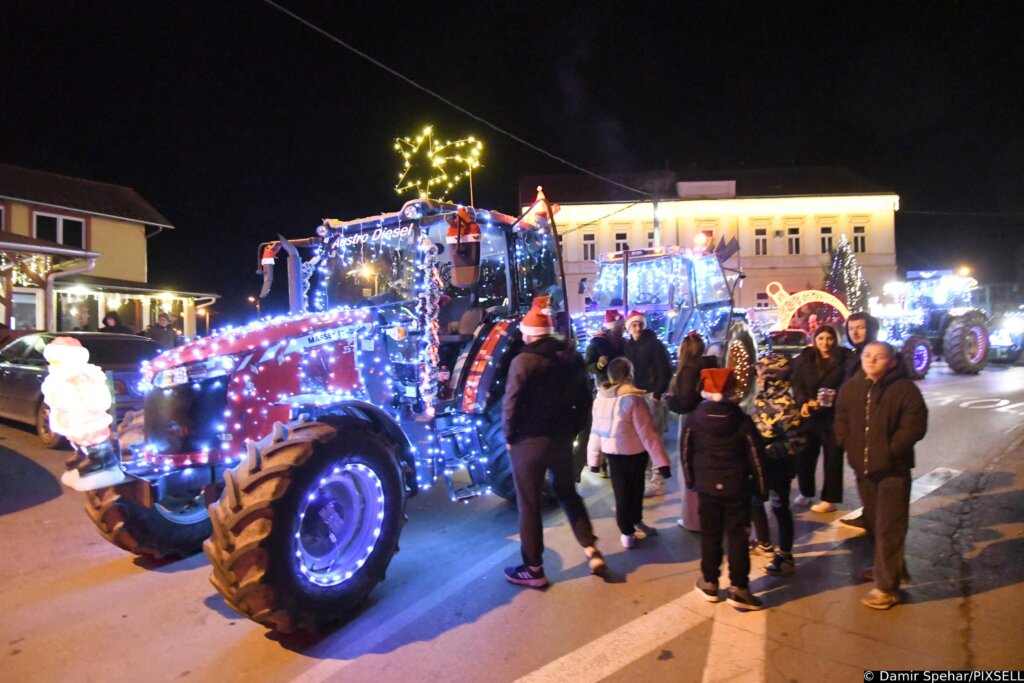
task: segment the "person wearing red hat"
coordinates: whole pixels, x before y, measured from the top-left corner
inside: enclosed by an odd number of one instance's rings
[[[592,336],[588,344],[584,358],[587,367],[599,387],[609,381],[607,368],[611,361],[623,354],[625,322],[621,312],[616,309],[607,309],[602,329]]]
[[[624,355],[632,363],[634,370],[634,385],[648,394],[649,403],[659,425],[663,424],[660,402],[661,396],[668,388],[672,374],[671,360],[667,348],[654,332],[648,328],[646,318],[640,311],[632,310],[626,318],[626,329],[629,333],[624,346]],[[645,497],[659,496],[664,494],[664,481],[657,471],[652,469],[648,483],[644,493]]]
[[[764,444],[753,421],[735,402],[735,376],[731,368],[710,368],[701,371],[702,393],[705,399],[688,418],[682,441],[682,462],[686,486],[698,492],[701,529],[701,577],[696,584],[695,591],[708,602],[720,602],[718,579],[721,571],[723,538],[727,541],[730,587],[728,603],[740,610],[760,610],[764,605],[749,589],[750,561],[748,543],[751,519],[751,497],[756,494],[764,499],[766,484],[763,470]]]
[[[525,346],[510,362],[503,403],[503,430],[508,446],[516,491],[523,564],[506,568],[505,572],[507,580],[518,585],[540,588],[549,584],[543,569],[543,531],[541,511],[541,492],[549,469],[552,473],[554,493],[568,519],[577,540],[584,549],[590,571],[597,575],[607,567],[597,546],[592,524],[582,499],[575,490],[572,456],[574,440],[588,422],[593,399],[585,364],[572,345],[554,336],[555,325],[547,296],[535,298],[529,312],[523,317],[519,327]]]

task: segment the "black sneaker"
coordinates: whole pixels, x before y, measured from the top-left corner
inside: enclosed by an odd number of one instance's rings
[[[536,570],[524,564],[519,566],[509,567],[505,568],[505,574],[508,581],[515,584],[520,585],[538,588],[548,585],[548,580],[545,575],[542,567]]]
[[[719,595],[719,586],[717,582],[708,582],[701,578],[697,580],[695,587],[695,591],[704,599],[709,602],[716,603],[720,601],[721,599]]]
[[[746,611],[756,611],[764,608],[763,602],[752,594],[748,588],[740,588],[734,587],[730,589],[727,600],[728,604],[738,609]]]
[[[775,555],[775,547],[770,542],[764,541],[766,542],[751,541],[749,544],[749,550],[750,554],[758,556],[771,557]]]
[[[861,529],[865,529],[865,523],[863,514],[856,517],[847,519],[848,518],[841,518],[839,521],[843,524],[850,527]]]
[[[771,562],[764,567],[767,574],[775,576],[786,575],[792,575],[795,571],[795,561],[792,553],[779,551],[774,556]]]

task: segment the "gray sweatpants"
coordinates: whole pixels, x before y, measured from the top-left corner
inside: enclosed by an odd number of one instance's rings
[[[857,488],[863,504],[865,527],[873,539],[875,584],[878,589],[887,593],[893,593],[898,590],[905,571],[904,547],[909,521],[909,503],[911,488],[911,474],[907,472],[857,477]]]

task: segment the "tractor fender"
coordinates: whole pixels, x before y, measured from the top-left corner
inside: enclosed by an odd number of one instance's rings
[[[416,495],[419,489],[416,473],[416,447],[413,441],[395,418],[374,404],[358,400],[341,400],[333,403],[323,404],[297,404],[292,407],[292,418],[297,419],[299,415],[304,415],[313,420],[318,420],[324,416],[354,417],[368,423],[372,432],[381,434],[393,445],[409,496]]]

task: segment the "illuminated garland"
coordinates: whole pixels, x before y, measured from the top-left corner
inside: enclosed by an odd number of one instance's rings
[[[434,404],[438,387],[439,349],[440,342],[438,317],[440,297],[443,285],[437,266],[437,247],[425,233],[420,235],[418,248],[423,255],[422,263],[418,266],[423,271],[419,288],[417,310],[423,329],[423,336],[419,352],[420,376],[420,393],[427,415],[433,417],[434,413]]]
[[[394,150],[403,158],[403,169],[397,174],[398,180],[395,186],[396,193],[401,194],[414,189],[420,198],[445,199],[461,179],[472,177],[472,169],[479,167],[483,147],[482,142],[473,137],[440,143],[434,141],[432,126],[426,126],[416,138],[404,137],[395,139]],[[450,174],[447,168],[452,163],[465,168]]]

